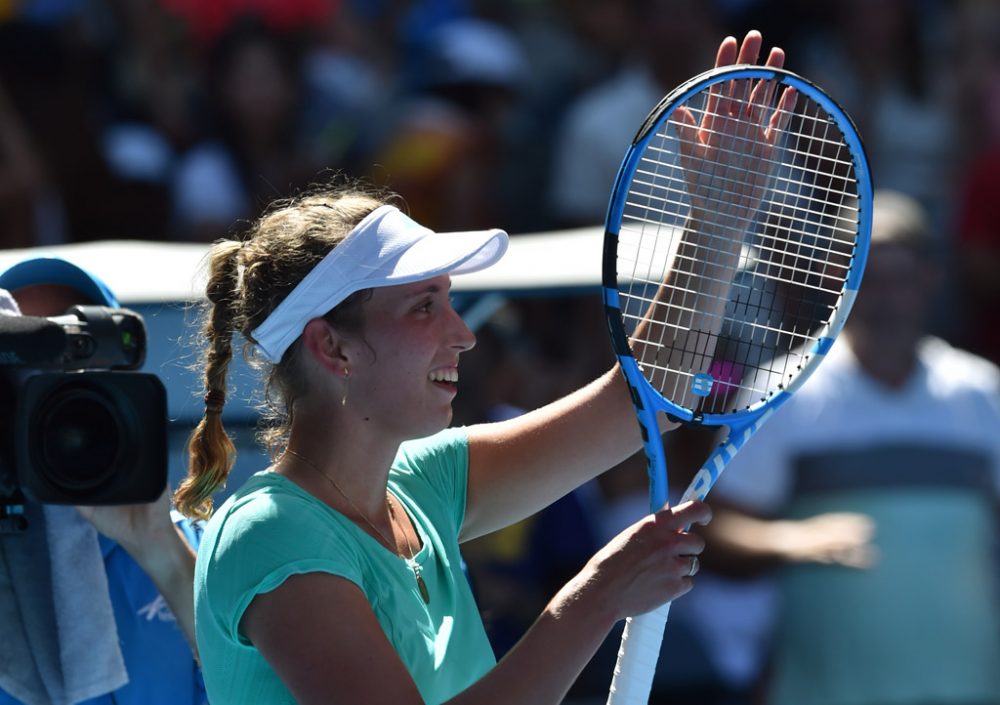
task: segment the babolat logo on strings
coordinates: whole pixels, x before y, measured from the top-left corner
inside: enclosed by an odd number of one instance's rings
[[[698,396],[706,397],[710,395],[714,384],[714,379],[712,375],[705,373],[698,373],[693,376],[691,383],[691,389],[692,393]]]

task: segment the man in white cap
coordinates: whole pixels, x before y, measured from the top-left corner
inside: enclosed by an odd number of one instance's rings
[[[767,569],[780,565],[767,702],[776,705],[924,705],[1000,703],[1000,603],[997,588],[997,499],[1000,487],[1000,372],[994,365],[926,333],[926,319],[940,281],[926,214],[915,200],[896,191],[875,193],[871,249],[858,298],[843,332],[824,363],[773,421],[738,454],[713,493],[717,519],[707,531],[717,562],[725,546],[743,560]],[[825,524],[826,552],[801,550],[822,526],[808,519],[847,513],[868,518],[875,532],[870,544],[834,534],[834,522]],[[731,594],[731,608],[766,620],[765,610],[752,609],[745,592]],[[716,623],[719,639],[739,642],[738,626]],[[699,601],[715,593],[710,589],[696,595]]]

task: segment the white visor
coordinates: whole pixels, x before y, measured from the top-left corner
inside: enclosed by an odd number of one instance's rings
[[[265,358],[278,363],[287,349],[301,334],[306,324],[314,318],[324,315],[355,292],[370,288],[399,285],[429,279],[445,274],[461,274],[481,270],[495,263],[507,251],[508,234],[500,229],[450,233],[437,233],[415,222],[396,208],[388,205],[378,208],[366,217],[307,274],[251,335]]]

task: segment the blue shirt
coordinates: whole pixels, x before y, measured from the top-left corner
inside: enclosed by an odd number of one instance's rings
[[[79,705],[204,705],[207,701],[200,671],[179,625],[151,580],[129,554],[118,543],[98,535],[108,578],[110,598],[115,617],[121,649],[129,679],[128,684],[113,692],[84,702]],[[197,549],[202,530],[183,518],[175,522],[192,548]],[[0,689],[0,705],[23,705],[23,704]]]

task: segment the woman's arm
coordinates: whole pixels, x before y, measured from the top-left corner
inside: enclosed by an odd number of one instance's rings
[[[451,705],[554,705],[560,702],[616,622],[626,616],[647,611],[690,590],[691,556],[702,553],[704,540],[681,529],[691,523],[706,523],[711,516],[706,506],[696,502],[648,516],[619,535],[555,596],[537,621],[506,657],[477,683],[447,702]],[[348,580],[328,574],[310,573],[291,577],[275,590],[256,596],[241,619],[241,631],[255,645],[300,704],[416,705],[423,702],[413,681],[385,635],[362,591]]]
[[[588,480],[625,460],[641,447],[641,436],[626,383],[616,366],[595,381],[560,400],[508,421],[469,427],[469,485],[466,512],[462,533],[462,541],[482,536],[533,514]],[[677,425],[665,423],[664,429]]]
[[[474,427],[469,432],[470,458],[468,503],[462,537],[464,541],[506,526],[538,511],[576,487],[627,458],[641,447],[641,439],[626,383],[616,367],[600,379],[566,398],[510,421]],[[729,279],[734,275],[741,248],[740,239],[730,234],[744,230],[762,195],[762,185],[751,184],[727,206],[708,209],[706,191],[712,187],[692,177],[686,188],[692,196],[692,212],[678,246],[670,273],[671,284],[711,303],[692,311],[659,304],[663,289],[658,292],[637,331],[651,327],[667,327],[677,339],[668,355],[688,355],[693,348],[685,342],[687,335],[703,341],[716,340],[728,294]],[[720,139],[740,145],[748,140],[732,140],[705,120],[700,126],[688,112],[680,114],[680,129],[687,131],[685,160],[691,163],[687,171],[696,175],[706,171],[696,165],[701,160],[724,165],[712,170],[716,178],[725,180],[724,169],[745,170],[743,156],[720,148]],[[734,63],[756,63],[763,43],[760,33],[750,31],[739,48],[731,36],[722,41],[716,59],[717,68]],[[784,125],[778,116],[787,113],[795,95],[786,92],[781,99],[782,109],[773,114],[763,108],[755,113],[761,123],[733,129],[761,131],[765,145],[773,141]],[[750,94],[750,103],[766,105],[770,99],[767,84],[758,84]],[[662,353],[633,343],[633,353],[639,362]],[[780,67],[785,59],[781,49],[773,49],[767,57],[767,66]],[[698,353],[711,359],[715,343],[704,343]],[[701,250],[713,250],[710,270]],[[694,400],[674,397],[675,402],[689,407]],[[719,107],[720,112],[731,109],[723,98]],[[659,361],[657,366],[672,369],[680,367]],[[664,420],[661,431],[677,426]],[[667,380],[660,388],[677,387]],[[741,121],[726,121],[726,125],[741,125]],[[733,160],[728,165],[717,152]],[[729,249],[720,252],[721,242]]]
[[[290,577],[274,590],[255,596],[240,621],[240,630],[258,650],[301,705],[320,703],[324,705],[364,703],[374,705],[403,705],[423,703],[416,686],[385,634],[364,594],[358,586],[344,578],[324,573],[306,573]]]

